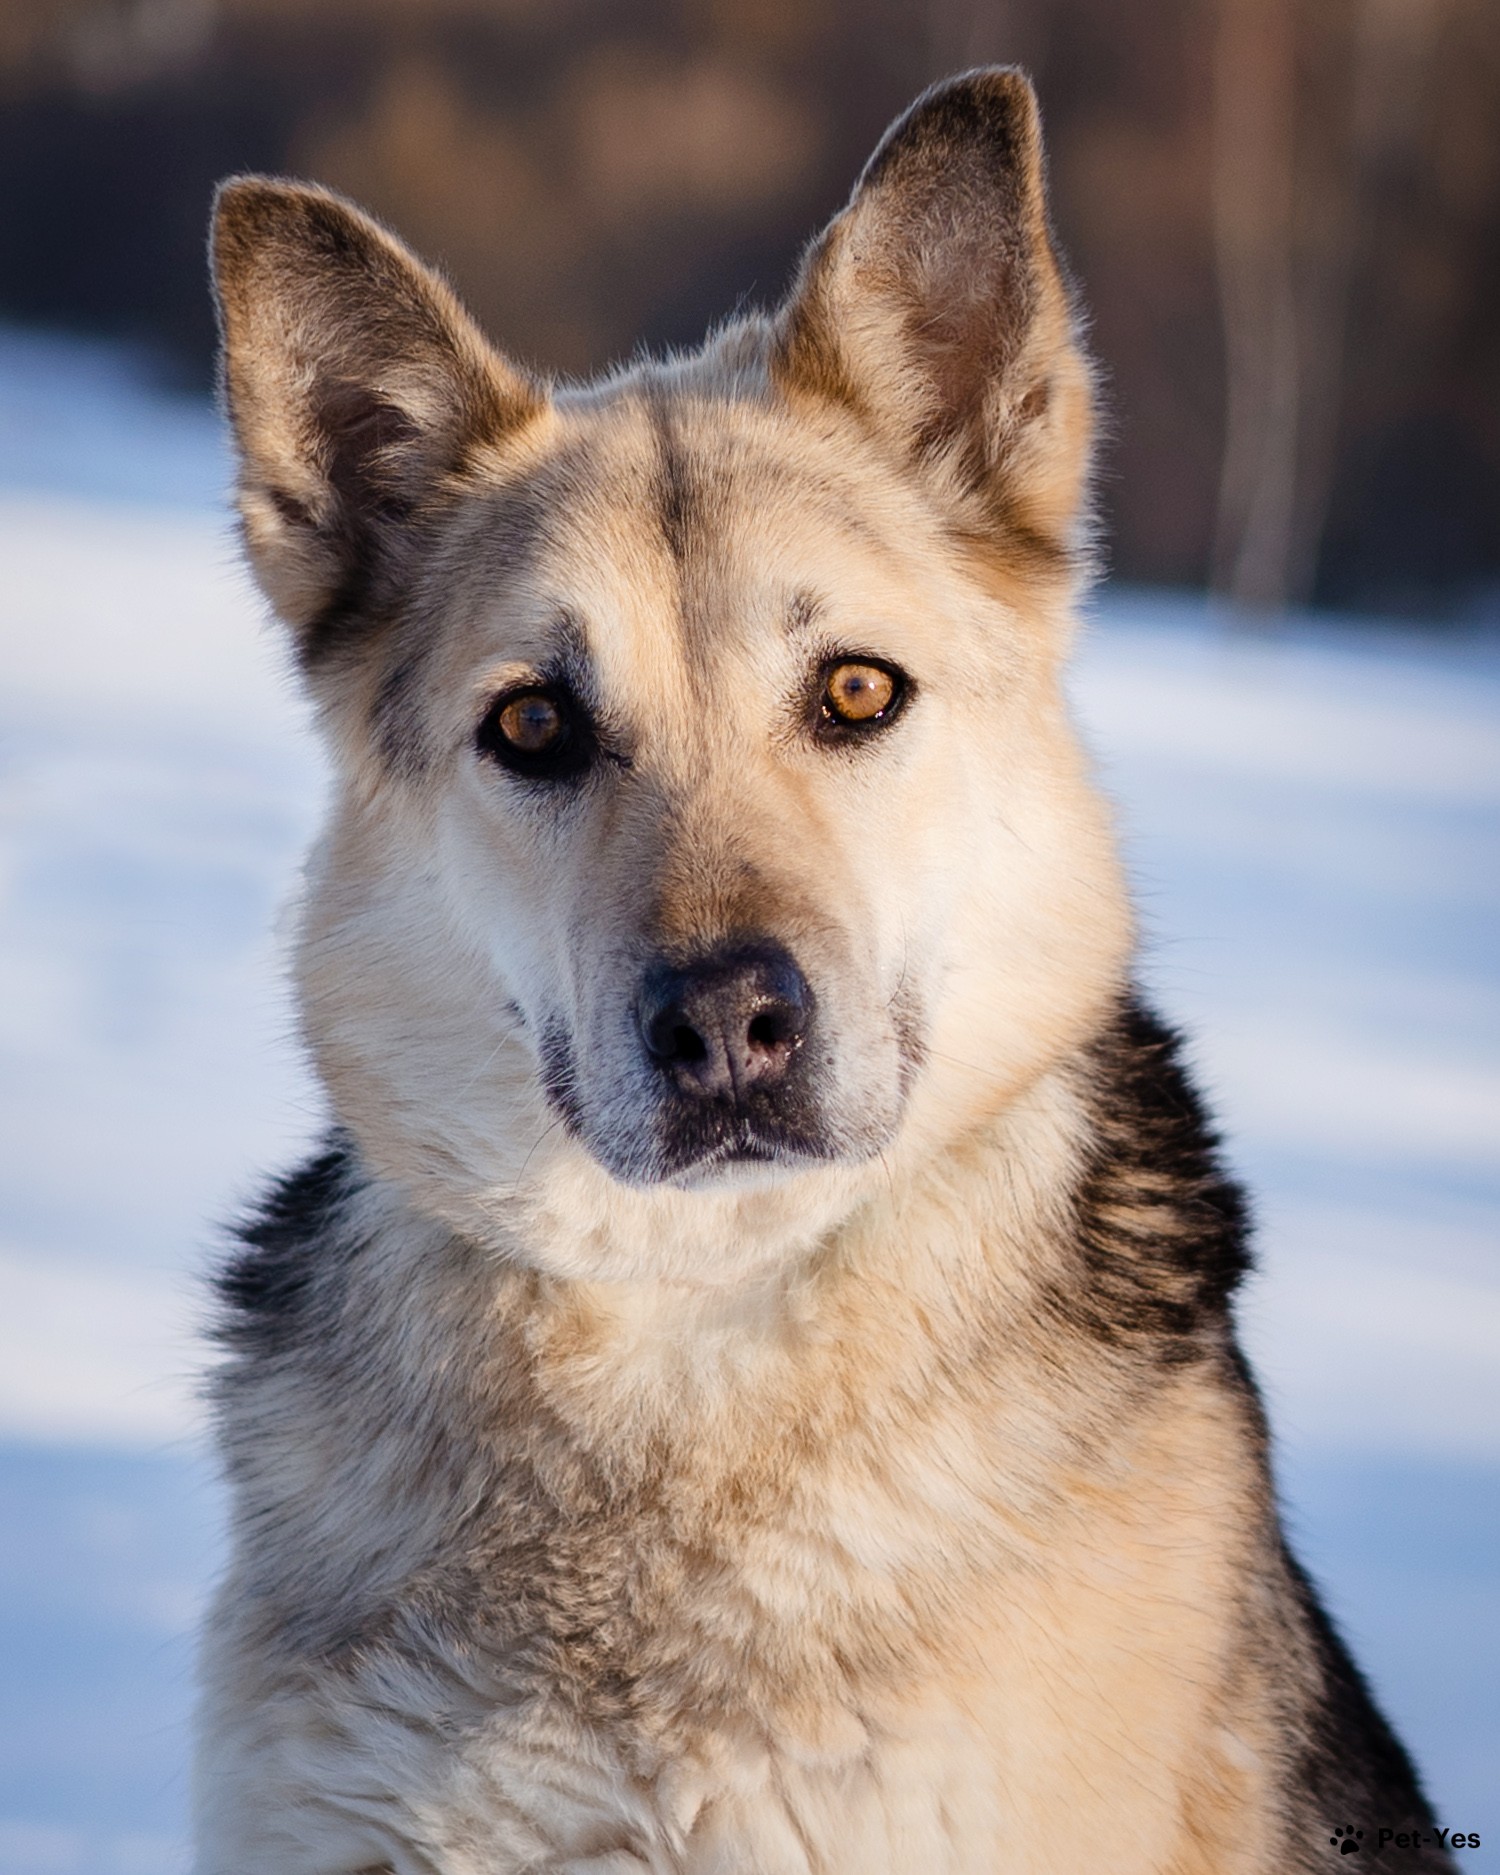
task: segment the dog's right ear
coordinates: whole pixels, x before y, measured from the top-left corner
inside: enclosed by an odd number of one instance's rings
[[[849,204],[807,253],[795,288],[777,323],[771,369],[783,389],[848,407],[893,450],[941,489],[968,528],[1067,558],[1079,541],[1091,427],[1091,384],[1048,224],[1039,112],[1031,84],[1017,69],[979,69],[931,88],[890,128],[864,171]]]
[[[545,407],[544,393],[495,353],[443,283],[370,218],[321,188],[244,176],[221,186],[215,203],[212,256],[221,334],[221,381],[238,448],[240,510],[250,559],[264,592],[297,636],[303,661],[314,663],[338,643],[359,613],[398,582],[426,516],[461,472],[477,444],[499,441]]]

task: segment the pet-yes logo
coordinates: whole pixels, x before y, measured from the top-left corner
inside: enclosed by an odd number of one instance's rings
[[[1401,1831],[1384,1826],[1369,1831],[1351,1824],[1342,1824],[1334,1827],[1329,1841],[1342,1857],[1361,1853],[1380,1854],[1388,1849],[1411,1851],[1431,1846],[1442,1849],[1478,1848],[1482,1846],[1479,1832],[1455,1832],[1449,1828]]]

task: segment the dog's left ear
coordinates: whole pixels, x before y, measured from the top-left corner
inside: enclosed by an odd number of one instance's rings
[[[273,605],[290,627],[309,665],[352,636],[369,599],[398,588],[420,543],[423,521],[477,449],[519,432],[545,405],[544,393],[491,348],[443,282],[373,220],[326,189],[248,175],[224,183],[216,198],[212,257],[221,332],[221,377],[239,454],[239,505],[251,564]]]
[[[928,90],[888,131],[857,184],[849,205],[814,244],[778,323],[772,369],[783,390],[836,400],[856,411],[894,450],[937,479],[971,525],[1066,552],[1073,543],[1083,502],[1091,426],[1090,380],[1048,226],[1039,114],[1031,84],[1018,70],[995,68],[975,71]]]

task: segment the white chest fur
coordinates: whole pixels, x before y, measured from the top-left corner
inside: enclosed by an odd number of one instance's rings
[[[197,1875],[507,1875],[536,1869],[626,1875],[1068,1875],[1103,1867],[1118,1875],[1221,1875],[1278,1868],[1270,1820],[1275,1769],[1263,1696],[1246,1664],[1247,1633],[1226,1501],[1235,1484],[1227,1424],[1182,1397],[1136,1440],[1119,1488],[1049,1526],[1045,1550],[985,1578],[953,1570],[951,1607],[930,1603],[918,1656],[835,1697],[807,1665],[831,1616],[783,1588],[787,1697],[771,1709],[751,1688],[737,1710],[731,1669],[706,1670],[701,1708],[689,1697],[587,1710],[518,1667],[514,1700],[497,1699],[493,1662],[480,1678],[463,1647],[435,1636],[430,1650],[370,1648],[331,1666],[274,1664],[244,1620],[249,1597],[231,1581],[207,1673],[213,1694],[198,1789],[204,1848]],[[768,1579],[726,1566],[710,1574],[719,1606],[743,1600],[765,1633]],[[865,1571],[844,1546],[833,1573],[840,1598],[858,1598]],[[889,1550],[893,1533],[868,1526],[845,1537]]]

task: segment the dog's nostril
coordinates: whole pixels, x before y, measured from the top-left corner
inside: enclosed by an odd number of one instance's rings
[[[678,1024],[671,1029],[669,1054],[671,1058],[684,1063],[695,1063],[705,1059],[708,1051],[703,1037],[696,1029],[686,1024]]]
[[[784,1032],[784,1025],[772,1013],[760,1013],[751,1020],[748,1030],[748,1039],[752,1045],[764,1049],[775,1049],[788,1039]]]
[[[643,1034],[649,1054],[664,1065],[695,1064],[704,1060],[708,1052],[708,1044],[703,1034],[687,1019],[679,1006],[673,1005],[652,1015],[643,1024]]]

